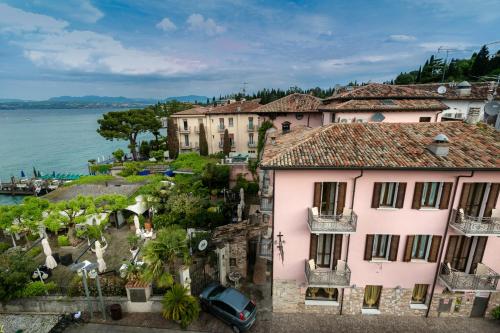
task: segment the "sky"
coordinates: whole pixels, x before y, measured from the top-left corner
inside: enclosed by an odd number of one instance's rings
[[[159,98],[192,94],[211,96],[241,91],[244,81],[248,93],[262,88],[317,87],[326,88],[356,80],[380,82],[392,79],[400,72],[415,69],[432,54],[444,57],[445,53],[437,51],[440,46],[453,49],[450,57],[468,57],[483,44],[500,40],[500,0],[415,0],[283,1],[225,0],[219,1],[121,0],[0,0],[0,97],[38,100],[61,95],[81,96],[90,95]],[[500,44],[494,44],[490,50],[497,50]]]

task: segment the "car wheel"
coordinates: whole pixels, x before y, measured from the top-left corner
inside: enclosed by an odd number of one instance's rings
[[[233,332],[236,333],[240,333],[241,331],[237,326],[233,325],[232,328]]]

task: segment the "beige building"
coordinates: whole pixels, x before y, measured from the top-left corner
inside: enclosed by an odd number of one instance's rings
[[[179,112],[171,116],[176,124],[178,131],[180,153],[184,152],[199,151],[199,135],[200,124],[204,125],[208,146],[209,155],[222,151],[223,145],[223,138],[225,130],[228,130],[229,135],[232,146],[232,152],[246,153],[252,156],[256,156],[257,151],[259,116],[252,112],[261,105],[256,102],[252,101],[242,101],[214,107],[199,107]]]

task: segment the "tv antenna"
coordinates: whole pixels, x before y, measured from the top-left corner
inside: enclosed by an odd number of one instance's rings
[[[242,85],[243,85],[242,92],[243,96],[246,96],[246,87],[248,84],[248,82],[243,82]]]
[[[443,46],[440,46],[438,49],[438,53],[442,52],[446,52],[445,60],[444,60],[442,73],[442,77],[441,82],[444,82],[446,67],[448,56],[450,52],[455,52],[459,51],[458,49],[454,48],[447,48]]]

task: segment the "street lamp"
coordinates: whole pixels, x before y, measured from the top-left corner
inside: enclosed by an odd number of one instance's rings
[[[87,276],[91,278],[96,280],[96,284],[98,292],[99,299],[102,315],[104,320],[106,320],[105,308],[99,279],[97,272],[98,264],[90,262],[86,260],[84,262],[71,264],[69,267],[71,271],[79,273],[80,271],[82,275],[82,280],[85,292],[87,302],[91,318],[93,320],[93,308],[87,283]]]

